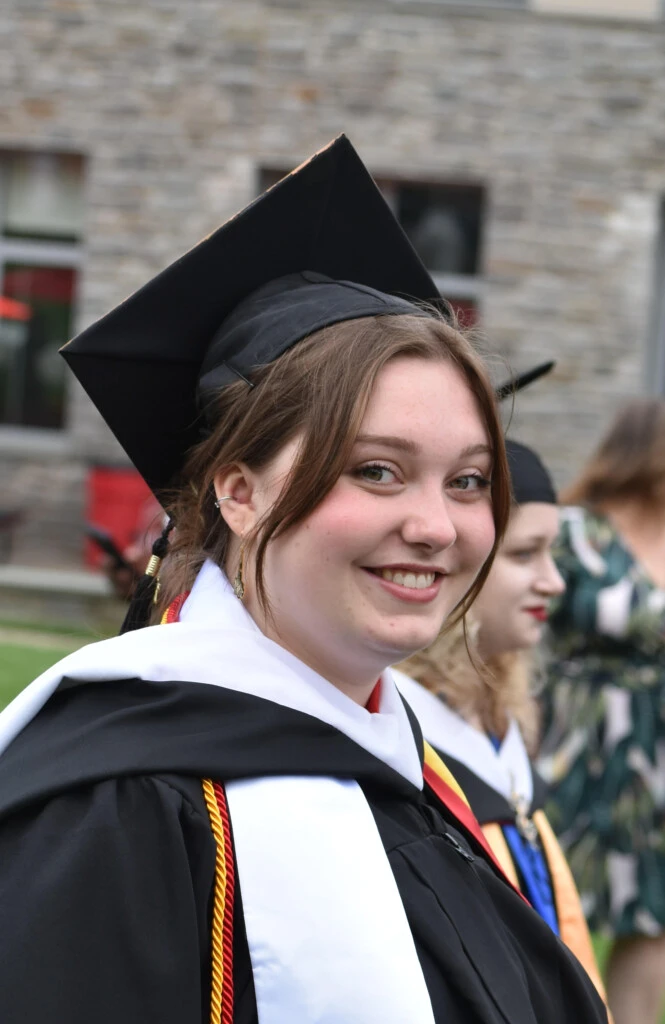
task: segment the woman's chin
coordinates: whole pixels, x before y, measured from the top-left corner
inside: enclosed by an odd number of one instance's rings
[[[529,635],[524,637],[524,642],[521,646],[525,650],[531,649],[537,647],[542,642],[545,631],[545,625],[540,623],[534,623],[533,627],[529,631]]]
[[[418,628],[386,630],[375,634],[373,646],[380,646],[389,659],[388,664],[394,664],[407,658],[432,644],[439,634],[440,626],[426,627],[426,623],[421,623]]]

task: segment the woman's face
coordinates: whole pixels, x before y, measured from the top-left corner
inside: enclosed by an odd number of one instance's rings
[[[304,522],[268,544],[265,566],[265,580],[273,617],[265,619],[251,586],[245,604],[265,633],[361,703],[383,669],[432,642],[446,617],[465,595],[490,552],[495,536],[488,482],[492,462],[487,431],[475,401],[459,371],[450,364],[401,357],[388,364],[379,375],[349,463],[329,494]],[[296,441],[284,449],[270,467],[258,473],[255,506],[259,516],[274,503],[297,452]]]
[[[550,503],[528,502],[518,507],[512,512],[507,532],[494,561],[487,580],[473,606],[473,615],[479,626],[478,642],[481,653],[485,658],[510,651],[533,647],[541,640],[551,599],[564,590],[564,584],[552,558],[551,549],[558,531],[558,509]]]

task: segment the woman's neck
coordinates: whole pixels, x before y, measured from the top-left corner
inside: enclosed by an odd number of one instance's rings
[[[603,507],[602,512],[620,532],[627,531],[633,534],[639,533],[648,535],[652,539],[665,531],[665,516],[662,509],[636,500],[626,500],[608,503]]]
[[[365,707],[386,665],[380,666],[374,661],[359,666],[360,658],[356,658],[354,663],[350,664],[342,657],[335,657],[336,651],[328,651],[290,642],[289,638],[278,631],[269,617],[252,614],[252,610],[246,609],[264,635],[315,672],[358,705]]]

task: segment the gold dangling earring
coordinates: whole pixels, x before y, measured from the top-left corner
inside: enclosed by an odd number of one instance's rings
[[[232,584],[233,590],[236,597],[242,602],[245,594],[244,577],[243,571],[244,569],[244,552],[245,546],[244,542],[241,542],[238,568]]]

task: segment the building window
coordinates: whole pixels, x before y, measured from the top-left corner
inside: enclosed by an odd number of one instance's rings
[[[78,272],[80,266],[83,211],[83,160],[79,155],[32,152],[0,151],[0,424],[58,429],[64,423],[65,366],[57,351],[72,335]]]
[[[478,185],[411,182],[377,179],[377,183],[415,249],[430,272],[441,293],[456,309],[464,325],[469,326],[478,319],[482,284],[480,275],[482,232],[484,205],[484,190]]]
[[[484,189],[480,186],[463,183],[429,183],[377,178],[377,184],[411,242],[431,274],[440,291],[457,311],[464,326],[470,326],[478,320],[482,289],[481,265],[483,220],[485,199]],[[261,170],[259,178],[259,187],[261,191],[276,183],[286,172],[270,168]]]

